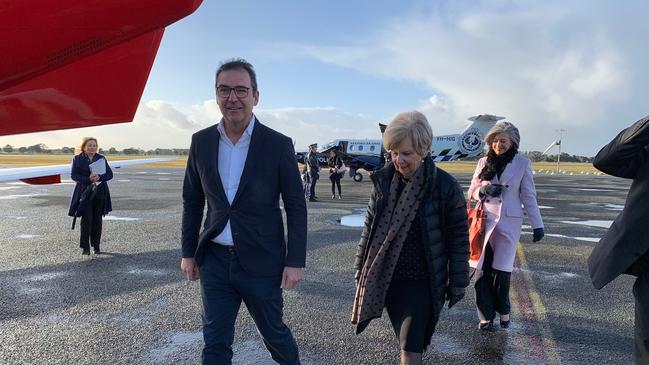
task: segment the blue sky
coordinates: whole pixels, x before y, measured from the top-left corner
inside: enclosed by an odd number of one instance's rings
[[[398,112],[415,109],[425,112],[436,136],[462,130],[469,116],[486,113],[504,116],[520,128],[522,150],[544,150],[557,136],[557,129],[565,129],[562,148],[564,152],[591,156],[623,128],[649,113],[647,47],[649,2],[643,1],[398,1],[205,1],[195,13],[167,28],[134,122],[128,124],[2,137],[0,144],[25,145],[42,142],[52,148],[75,145],[85,135],[97,136],[102,147],[126,148],[188,147],[191,134],[218,121],[220,114],[214,101],[213,74],[221,61],[234,57],[245,57],[257,70],[261,100],[255,111],[262,122],[294,138],[297,151],[314,142],[324,143],[337,137],[379,138],[377,122],[387,122]]]

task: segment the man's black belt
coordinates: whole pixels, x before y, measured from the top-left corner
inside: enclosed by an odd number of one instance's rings
[[[229,253],[233,253],[235,252],[234,247],[233,245],[224,245],[216,243],[214,243],[214,245],[217,249],[229,252]]]

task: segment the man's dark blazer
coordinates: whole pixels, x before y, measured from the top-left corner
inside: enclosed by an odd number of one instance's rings
[[[193,134],[188,159],[183,188],[182,247],[183,258],[194,258],[200,267],[207,245],[214,244],[211,239],[221,233],[229,218],[235,251],[244,270],[251,274],[262,276],[281,275],[284,267],[305,267],[307,224],[306,204],[294,151],[291,139],[263,125],[257,120],[253,129],[249,148],[239,186],[233,201],[229,204],[218,170],[219,132],[216,124]],[[279,206],[280,194],[282,199],[287,218],[288,241],[285,239],[282,212]],[[206,200],[208,208],[202,231],[199,235]]]
[[[600,289],[621,274],[627,271],[634,262],[649,250],[649,204],[645,201],[649,195],[649,116],[640,120],[619,134],[597,154],[593,163],[595,167],[601,171],[611,175],[624,178],[633,179],[623,211],[617,217],[606,234],[598,243],[591,254],[588,261],[590,276],[595,288]]]

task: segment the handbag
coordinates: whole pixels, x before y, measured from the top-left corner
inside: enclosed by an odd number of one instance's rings
[[[469,230],[470,254],[468,259],[477,261],[480,259],[482,252],[485,235],[486,218],[486,214],[483,208],[483,204],[482,200],[478,200],[474,207],[471,207],[472,198],[467,201],[467,211]]]
[[[97,184],[93,183],[88,185],[80,195],[80,196],[76,211],[75,211],[71,229],[74,230],[76,223],[76,219],[82,216],[88,204],[95,198],[97,191]]]
[[[340,161],[342,162],[341,167],[340,166],[337,170],[337,173],[341,175],[345,175],[344,174],[346,170],[346,167],[344,163],[344,162]]]

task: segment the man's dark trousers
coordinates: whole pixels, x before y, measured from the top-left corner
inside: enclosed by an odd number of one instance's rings
[[[282,322],[282,312],[283,302],[281,285],[281,275],[267,277],[253,276],[244,271],[235,253],[226,250],[211,242],[206,249],[204,260],[199,268],[202,300],[203,304],[203,334],[205,345],[202,356],[203,365],[213,365],[231,364],[235,322],[242,299],[254,321],[266,347],[275,361],[280,364],[293,365],[300,364],[297,346],[289,328]]]
[[[320,175],[316,172],[311,172],[310,175],[310,180],[311,184],[310,189],[310,199],[314,199],[316,198],[315,191],[316,184],[318,180],[319,176]]]
[[[635,347],[634,352],[635,364],[649,364],[649,268],[645,268],[642,274],[637,278],[633,287],[633,292],[635,299]]]

